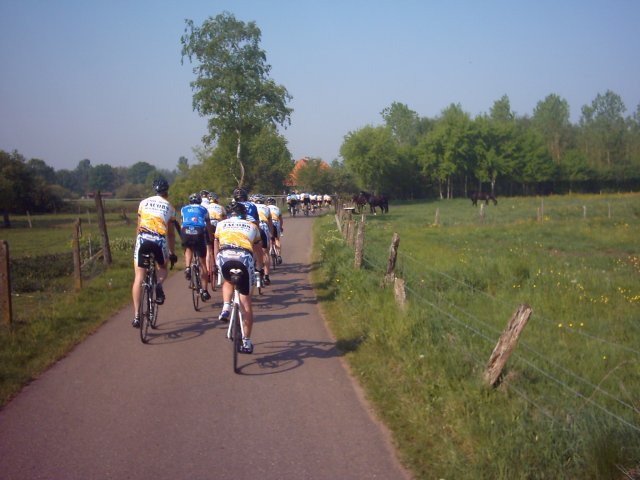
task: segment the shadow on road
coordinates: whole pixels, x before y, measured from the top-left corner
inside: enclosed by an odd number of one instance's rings
[[[213,321],[209,318],[189,318],[185,319],[179,319],[163,324],[160,322],[157,329],[151,330],[148,345],[159,345],[187,341],[205,334],[208,331],[216,328],[217,324],[220,324],[217,319]]]
[[[307,359],[314,358],[325,359],[342,356],[334,342],[320,342],[305,340],[292,340],[288,341],[278,341],[259,343],[255,345],[259,352],[259,356],[252,362],[242,367],[241,373],[245,375],[268,375],[282,373],[289,371],[302,366]],[[256,366],[260,367],[258,371],[251,367]]]

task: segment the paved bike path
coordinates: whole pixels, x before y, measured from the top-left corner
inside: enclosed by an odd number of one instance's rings
[[[195,312],[182,274],[174,275],[166,283],[167,302],[161,308],[157,330],[149,345],[141,344],[137,330],[130,328],[131,307],[124,309],[22,392],[0,412],[0,478],[7,480],[19,479],[282,479],[401,479],[409,477],[396,460],[385,429],[374,419],[360,392],[348,374],[321,317],[308,279],[312,217],[285,218],[284,263],[272,276],[272,284],[261,298],[255,298],[254,355],[241,355],[241,375],[232,372],[230,342],[225,339],[226,326],[216,320],[220,307],[220,291],[199,312]]]

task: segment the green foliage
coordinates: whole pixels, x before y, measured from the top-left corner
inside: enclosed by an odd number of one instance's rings
[[[181,38],[183,62],[186,57],[191,62],[195,60],[196,64],[193,69],[196,79],[190,83],[194,90],[193,107],[200,115],[208,117],[209,134],[203,139],[207,146],[224,136],[233,136],[236,141],[236,160],[239,166],[238,185],[245,185],[245,162],[251,162],[242,151],[247,137],[267,126],[289,125],[292,110],[286,106],[291,97],[284,86],[276,84],[269,76],[271,67],[266,61],[266,53],[260,48],[261,32],[255,23],[238,21],[232,14],[225,12],[214,17],[208,17],[199,28],[192,20],[186,20],[185,31]]]
[[[640,442],[637,399],[640,395],[640,353],[634,340],[638,330],[636,311],[640,302],[640,260],[637,254],[637,238],[640,228],[640,195],[601,195],[539,198],[500,198],[498,207],[485,208],[483,218],[468,200],[392,204],[389,215],[367,216],[364,270],[353,271],[353,250],[345,246],[332,218],[320,220],[315,232],[317,258],[321,267],[314,279],[322,309],[354,373],[392,431],[404,461],[418,478],[623,478],[622,472],[638,467]],[[530,304],[534,312],[507,367],[499,388],[489,389],[483,383],[483,370],[502,330],[520,302]],[[396,273],[407,282],[408,307],[404,311],[395,305],[391,289],[379,289],[393,232],[401,236]],[[433,224],[437,208],[440,222]]]

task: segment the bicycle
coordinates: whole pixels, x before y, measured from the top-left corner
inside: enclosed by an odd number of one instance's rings
[[[192,292],[192,298],[193,304],[195,311],[199,311],[200,293],[202,289],[201,279],[200,262],[198,255],[194,254],[192,260],[190,267],[190,273],[189,287]]]
[[[310,209],[310,205],[307,203],[305,203],[303,209],[304,216],[309,216]]]
[[[149,253],[141,254],[143,259],[143,266],[146,270],[142,285],[142,289],[139,307],[138,308],[138,316],[140,320],[140,336],[142,343],[148,343],[149,339],[148,334],[149,327],[156,329],[158,313],[158,306],[156,302],[156,288],[157,284],[155,255],[151,252]]]
[[[270,249],[270,253],[272,265],[272,267],[275,271],[277,265],[281,264],[282,260],[280,256],[280,253],[277,248],[275,244],[275,240],[272,239]]]
[[[230,274],[230,281],[234,286],[234,290],[228,329],[227,332],[227,338],[232,341],[233,359],[233,369],[235,373],[239,373],[238,364],[238,353],[240,352],[244,335],[244,325],[242,311],[240,305],[240,293],[237,285],[241,282],[243,274],[243,270],[238,268],[231,268],[229,272]]]

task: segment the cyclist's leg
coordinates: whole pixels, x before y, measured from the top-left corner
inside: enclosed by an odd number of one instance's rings
[[[134,313],[134,317],[138,316],[138,310],[140,302],[141,296],[141,286],[144,279],[145,269],[134,264],[134,279],[132,287],[132,294]]]

